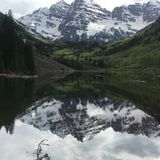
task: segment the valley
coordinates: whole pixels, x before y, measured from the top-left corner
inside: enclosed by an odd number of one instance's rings
[[[42,0],[37,1],[29,0],[14,1],[6,0],[6,3],[0,1],[0,112],[0,159],[5,160],[122,160],[160,160],[160,0],[133,1],[129,0],[125,1],[117,0],[108,1],[104,0],[72,0],[72,2],[68,0],[50,0],[46,1]],[[108,4],[110,9],[105,6]]]
[[[19,39],[25,43],[31,46],[30,50],[31,54],[34,59],[34,62],[30,60],[26,63],[35,63],[35,71],[32,71],[39,76],[56,76],[64,72],[69,74],[76,71],[101,71],[103,70],[107,72],[121,71],[148,72],[148,73],[155,72],[159,72],[159,42],[160,44],[159,31],[160,27],[159,22],[160,5],[159,1],[149,1],[148,3],[140,4],[137,3],[132,5],[117,7],[111,12],[102,8],[97,4],[91,0],[87,1],[83,0],[76,0],[70,5],[62,0],[48,8],[41,8],[35,11],[31,15],[24,16],[12,23],[15,23],[15,31],[12,29],[15,34],[19,35]],[[23,66],[19,69],[15,69],[18,74],[20,72],[30,74]],[[121,26],[128,26],[127,30]],[[29,67],[34,68],[29,64],[25,64]],[[10,73],[15,72],[8,69]],[[2,73],[8,72],[5,69]],[[4,65],[3,61],[0,65]],[[17,65],[14,61],[13,65]],[[8,47],[9,43],[5,46]],[[93,28],[89,27],[93,25]],[[19,50],[17,53],[22,51]],[[42,61],[44,55],[44,60]]]

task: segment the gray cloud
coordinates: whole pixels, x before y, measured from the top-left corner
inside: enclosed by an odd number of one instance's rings
[[[115,144],[115,147],[112,149],[118,153],[124,152],[124,151],[130,154],[136,155],[143,158],[144,157],[151,157],[151,158],[155,157],[155,158],[159,156],[160,154],[160,150],[159,146],[152,141],[151,141],[148,139],[148,141],[146,140],[147,138],[145,138],[141,136],[133,136],[126,138],[125,141],[117,140]]]
[[[53,159],[62,160],[66,159],[71,160],[129,160],[136,160],[134,159],[143,160],[159,160],[160,156],[160,138],[156,138],[150,139],[144,136],[138,136],[130,135],[126,133],[116,133],[110,128],[98,134],[92,139],[83,143],[79,142],[73,137],[69,135],[63,139],[47,131],[41,131],[29,125],[23,123],[19,121],[16,121],[15,126],[14,134],[11,136],[6,133],[4,127],[0,132],[0,142],[4,145],[0,145],[0,155],[1,159],[6,160],[10,159],[15,160],[23,160],[21,159],[29,160],[33,159],[33,152],[39,142],[44,139],[47,139],[50,145],[47,149],[47,153],[53,157]]]

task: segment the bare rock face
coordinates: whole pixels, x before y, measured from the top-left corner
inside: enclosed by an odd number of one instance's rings
[[[61,24],[60,23],[59,30],[61,30],[61,37],[59,38],[66,40],[85,40],[89,38],[88,31],[88,27],[90,23],[96,23],[100,20],[108,20],[111,16],[111,14],[108,10],[104,9],[103,9],[92,0],[75,0],[72,4],[66,16]]]
[[[160,15],[160,2],[155,0],[143,4],[137,3],[127,6],[123,6],[117,7],[111,12],[95,3],[94,0],[75,0],[71,5],[67,4],[64,0],[61,1],[53,5],[49,8],[41,8],[37,10],[31,14],[20,18],[19,21],[23,23],[29,27],[33,31],[37,32],[44,37],[49,38],[53,40],[57,40],[57,39],[65,41],[81,41],[92,40],[102,42],[107,42],[122,39],[135,34],[135,33],[156,20]]]
[[[58,18],[63,19],[65,17],[68,10],[70,6],[71,5],[67,4],[64,0],[62,0],[57,3],[53,5],[49,8],[50,12],[50,16],[54,16]]]
[[[155,0],[148,2],[148,3],[143,5],[143,14],[144,12],[143,16],[143,20],[150,23],[151,22],[155,21],[156,18],[157,20],[160,15],[160,2],[158,1],[154,1]]]
[[[112,13],[112,17],[120,21],[127,22],[136,22],[136,18],[139,16],[142,16],[143,9],[143,5],[139,3],[135,3],[137,4],[126,6],[116,7],[113,11]]]

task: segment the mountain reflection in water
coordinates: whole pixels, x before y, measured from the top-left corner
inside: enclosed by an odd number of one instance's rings
[[[160,79],[157,77],[137,76],[133,75],[124,77],[123,76],[101,75],[81,75],[74,75],[58,81],[54,80],[18,80],[0,79],[0,101],[1,105],[0,128],[0,141],[3,145],[0,146],[0,157],[4,160],[31,160],[35,159],[34,152],[40,140],[47,139],[50,146],[46,148],[44,146],[44,151],[47,152],[51,159],[62,160],[87,160],[91,159],[96,160],[125,160],[129,159],[146,160],[160,160],[160,106]],[[7,135],[6,131],[11,133]],[[144,81],[147,83],[140,83]]]
[[[96,134],[110,127],[114,129],[114,131],[123,132],[127,132],[131,134],[137,135],[141,134],[150,137],[156,137],[160,135],[160,126],[158,122],[152,117],[141,110],[137,109],[134,105],[128,102],[117,100],[111,99],[104,97],[106,98],[100,99],[98,98],[94,100],[84,100],[79,98],[75,99],[68,99],[64,101],[56,100],[55,99],[46,101],[42,103],[38,101],[36,105],[26,111],[24,115],[18,118],[23,122],[32,125],[37,128],[44,131],[50,130],[52,133],[57,135],[63,138],[70,134],[72,135],[80,141],[83,141],[87,139],[91,139]]]

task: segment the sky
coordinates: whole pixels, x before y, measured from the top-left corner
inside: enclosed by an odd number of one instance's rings
[[[31,13],[35,10],[41,7],[48,7],[55,3],[59,1],[60,0],[4,0],[0,0],[0,11],[4,13],[7,13],[9,9],[12,9],[13,12],[16,19],[17,18],[27,14]],[[113,8],[117,6],[129,4],[137,2],[146,2],[150,0],[93,0],[96,2],[104,8],[106,8],[111,11],[113,10]],[[68,3],[70,4],[74,1],[72,0],[64,0]]]

